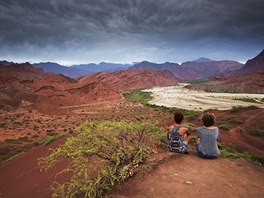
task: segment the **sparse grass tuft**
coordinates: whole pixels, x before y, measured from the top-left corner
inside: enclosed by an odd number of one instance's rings
[[[237,159],[238,158],[242,158],[250,162],[255,164],[262,165],[264,164],[264,157],[262,156],[258,156],[254,154],[249,152],[245,152],[241,153],[236,151],[233,147],[218,143],[218,146],[221,151],[221,156],[227,158]]]
[[[258,103],[263,103],[253,98],[235,98],[232,100],[237,100],[245,102]]]
[[[226,124],[221,124],[223,125],[218,125],[218,128],[225,130],[227,130],[231,129],[231,126],[230,126]]]
[[[242,122],[237,116],[233,115],[228,115],[224,117],[226,118],[225,119],[230,122],[236,124],[241,124]]]
[[[47,145],[57,140],[65,135],[65,133],[61,133],[63,134],[57,134],[53,136],[49,136],[42,139],[40,143],[44,145]]]
[[[237,106],[233,106],[230,110],[230,112],[235,113],[235,112],[239,112],[243,110],[254,109],[258,109],[258,107],[254,105],[251,105],[247,107]]]
[[[255,136],[259,137],[264,138],[264,130],[262,129],[255,129],[251,130],[249,134]]]
[[[179,110],[183,113],[185,117],[190,118],[194,118],[199,116],[202,112],[200,111],[188,110],[176,108],[172,107],[160,106],[152,104],[147,104],[146,106],[148,107],[157,109],[167,113],[171,114]]]

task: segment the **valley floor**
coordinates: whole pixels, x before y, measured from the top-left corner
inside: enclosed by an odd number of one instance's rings
[[[264,108],[264,103],[262,102],[264,99],[264,94],[253,94],[231,93],[211,93],[202,91],[192,90],[184,87],[188,84],[180,84],[180,85],[165,87],[159,87],[143,90],[147,92],[152,92],[154,99],[149,103],[154,104],[161,106],[173,107],[192,110],[202,110],[211,109],[226,110],[231,108],[234,106],[247,106],[254,105],[259,107]],[[247,102],[249,101],[255,101],[253,102]]]

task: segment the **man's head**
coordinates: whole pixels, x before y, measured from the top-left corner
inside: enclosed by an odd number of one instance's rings
[[[206,112],[206,113],[203,114],[202,118],[202,122],[205,127],[209,127],[214,125],[215,123],[215,118],[214,114]]]
[[[178,111],[177,110],[174,114],[174,120],[177,124],[181,124],[181,123],[184,118],[184,116],[182,112]]]

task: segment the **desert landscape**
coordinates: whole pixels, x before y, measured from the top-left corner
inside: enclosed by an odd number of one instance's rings
[[[206,88],[206,84],[217,83],[218,79],[211,81],[187,83],[168,71],[160,70],[135,70],[129,69],[121,71],[103,72],[76,78],[71,78],[60,74],[48,73],[27,63],[23,64],[13,64],[7,65],[1,65],[1,112],[0,117],[1,165],[1,195],[5,197],[15,197],[19,195],[31,197],[37,194],[41,197],[50,197],[52,193],[62,197],[62,192],[51,190],[50,185],[54,185],[54,181],[65,182],[72,177],[68,174],[56,175],[72,163],[59,160],[57,165],[46,172],[41,172],[42,169],[38,161],[49,154],[56,155],[47,150],[52,147],[54,152],[59,148],[63,149],[64,144],[71,144],[72,138],[82,136],[82,128],[88,123],[94,123],[92,127],[108,121],[115,123],[114,128],[123,122],[127,122],[141,127],[141,123],[157,122],[159,127],[163,128],[151,142],[151,157],[144,161],[145,157],[141,158],[131,169],[134,173],[124,178],[133,178],[120,187],[115,186],[112,192],[114,197],[133,196],[139,197],[145,194],[149,196],[163,196],[165,189],[159,193],[150,189],[140,190],[148,182],[153,183],[151,177],[141,173],[144,169],[155,177],[163,177],[161,172],[173,171],[176,176],[182,175],[177,171],[172,169],[174,163],[188,163],[181,160],[182,156],[174,155],[166,151],[165,136],[166,127],[172,123],[172,113],[177,109],[182,109],[186,116],[184,126],[188,127],[192,134],[193,142],[195,138],[195,128],[200,125],[199,117],[203,111],[213,112],[217,118],[217,124],[221,131],[220,141],[223,158],[217,162],[221,168],[213,173],[205,171],[211,163],[201,164],[194,151],[194,142],[191,143],[191,153],[189,157],[194,166],[197,162],[204,167],[204,176],[222,174],[224,169],[233,170],[233,174],[220,181],[218,185],[226,184],[231,185],[218,196],[232,196],[235,187],[237,195],[249,194],[256,197],[263,193],[260,183],[263,183],[263,155],[264,145],[263,141],[264,95],[258,92],[263,88],[263,79],[255,93],[224,93],[202,90],[193,86],[202,84]],[[206,193],[209,189],[199,187],[200,178],[193,177],[194,173],[179,180],[179,185],[175,190],[180,195],[186,188],[186,182],[197,185],[197,192]],[[253,173],[243,175],[243,181],[250,182],[254,176],[254,189],[235,183],[236,174],[247,169]],[[89,174],[96,174],[95,168],[104,167],[107,160],[98,156],[90,162],[97,162],[90,169]],[[221,82],[230,82],[228,78],[233,78],[231,74],[226,76]],[[14,191],[10,190],[14,181],[19,187]],[[237,172],[236,166],[244,167]],[[263,51],[255,59],[263,56]],[[77,150],[82,147],[74,144]],[[143,139],[147,146],[150,142]],[[30,184],[34,181],[36,183],[35,187]],[[247,66],[253,61],[249,61],[243,68]],[[136,141],[131,148],[136,148]],[[91,160],[84,156],[83,160]],[[132,185],[132,189],[126,189]],[[242,161],[245,159],[251,162]],[[114,142],[109,145],[114,146]],[[180,172],[188,171],[184,169]],[[66,186],[64,190],[69,190]],[[51,159],[47,158],[47,162]],[[191,193],[191,197],[195,195]]]
[[[0,6],[0,198],[48,198],[52,197],[73,198],[102,198],[107,197],[120,198],[141,197],[160,198],[188,197],[221,198],[257,198],[264,197],[264,56],[263,35],[263,4],[259,0],[239,1],[148,0],[68,1],[43,0],[35,1],[2,0]],[[197,128],[204,125],[203,116],[206,112],[215,116],[215,125],[219,130],[219,136],[214,138],[214,146],[219,156],[213,159],[202,159],[196,149],[198,139],[202,140]],[[183,153],[169,152],[168,128],[176,124],[174,112],[181,112],[184,116],[181,126],[188,129],[188,149]]]
[[[151,89],[146,89],[142,91],[147,92],[151,92],[154,99],[149,103],[154,104],[161,106],[173,107],[186,109],[193,110],[201,110],[199,111],[211,109],[225,110],[230,109],[234,106],[241,106],[246,107],[252,105],[262,108],[264,108],[264,94],[259,94],[225,93],[216,93],[192,90],[185,87],[191,84],[179,84],[179,85],[167,87],[155,87]],[[250,100],[252,102],[246,102]]]

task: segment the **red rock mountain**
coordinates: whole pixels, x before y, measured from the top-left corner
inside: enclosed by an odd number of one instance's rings
[[[174,85],[180,81],[180,80],[173,75],[173,74],[168,71],[163,71],[143,70],[124,70],[126,71],[106,72],[101,72],[94,75],[94,77],[95,77],[111,87],[119,91],[127,91],[135,89],[146,88],[148,88],[156,86],[165,86]]]
[[[23,64],[12,64],[8,66],[2,65],[0,67],[0,108],[6,110],[11,110],[20,107],[31,109],[33,108],[45,113],[65,113],[65,106],[76,106],[84,104],[96,103],[103,101],[119,101],[123,98],[120,92],[134,89],[151,87],[156,86],[164,86],[177,84],[176,83],[180,81],[168,71],[153,71],[131,70],[127,71],[105,72],[98,73],[91,76],[87,76],[77,79],[73,79],[60,74],[46,73],[41,69],[35,68],[28,63]]]
[[[263,73],[264,71],[264,50],[263,48],[262,52],[252,59],[248,60],[243,68],[238,71],[238,73],[243,73],[247,74],[252,73]]]
[[[192,88],[210,91],[215,92],[229,92],[252,93],[264,93],[264,50],[254,58],[251,59],[247,61],[244,67],[239,70],[231,72],[223,78],[217,79],[218,81],[211,82],[193,85],[192,84]]]

